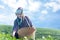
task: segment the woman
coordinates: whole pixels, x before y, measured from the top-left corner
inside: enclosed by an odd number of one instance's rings
[[[15,21],[14,21],[14,27],[13,27],[13,36],[17,38],[20,38],[18,37],[18,33],[17,32],[20,29],[25,27],[29,27],[28,23],[27,23],[27,21],[29,22],[30,25],[30,27],[33,27],[33,25],[32,24],[28,17],[23,15],[23,8],[20,7],[16,10],[16,13],[15,13],[17,17],[17,18],[15,19]],[[35,40],[35,32],[34,32],[30,36],[27,37],[28,38],[28,40],[30,40],[30,38],[32,39]],[[27,18],[27,21],[26,21]],[[31,37],[30,37],[31,36]]]

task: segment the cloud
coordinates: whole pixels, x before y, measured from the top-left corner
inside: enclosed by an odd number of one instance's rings
[[[13,25],[13,23],[16,17],[14,14],[8,15],[0,14],[0,22],[3,23],[10,25]]]
[[[41,21],[45,21],[46,19],[46,15],[45,14],[40,16],[37,18]]]
[[[55,12],[59,10],[60,10],[60,4],[59,4],[55,2],[48,2],[44,5],[47,9],[52,8],[53,10],[51,11]]]
[[[56,1],[54,0],[50,0],[50,2]]]
[[[13,0],[2,0],[4,4],[8,5],[9,7],[14,8],[15,11],[18,7],[23,7],[23,8],[28,10],[31,11],[37,11],[35,10],[39,9],[39,7],[41,4],[42,3],[38,1],[26,0],[17,0],[19,1]]]
[[[41,13],[41,15],[37,18],[41,21],[45,21],[46,19],[46,15],[47,17],[48,11],[46,10],[42,10]]]
[[[45,21],[45,19],[44,15],[43,15],[39,17],[40,22],[41,21]]]
[[[4,9],[5,7],[2,5],[0,5],[0,9]]]
[[[39,11],[39,9],[42,3],[38,1],[33,1],[33,0],[18,0],[17,2],[16,0],[2,0],[2,1],[5,5],[8,5],[9,7],[13,9],[11,11],[14,11],[10,13],[13,13],[13,15],[12,14],[8,16],[7,14],[6,17],[3,17],[3,19],[0,19],[4,21],[5,18],[7,18],[6,20],[11,24],[11,23],[14,19],[17,16],[14,16],[14,13],[18,7],[23,7],[25,12],[26,11],[24,14],[27,15],[30,19],[34,20],[34,17],[33,16],[35,15],[32,12],[36,12],[36,11]],[[27,11],[26,10],[27,10]],[[7,17],[8,17],[8,18]]]
[[[19,1],[13,0],[2,0],[2,2],[10,7],[15,9],[19,7],[21,7],[25,8],[27,4],[27,0],[17,0]]]
[[[48,11],[46,10],[42,10],[41,13],[43,15],[47,15],[48,13]]]
[[[34,12],[39,10],[40,7],[42,3],[37,1],[33,2],[35,1],[29,1],[29,9],[27,10],[31,11],[35,11]]]
[[[2,22],[3,24],[6,23],[7,20],[5,19],[8,17],[3,14],[0,14],[0,23],[1,21],[0,25]]]
[[[60,0],[56,0],[56,2],[60,4]]]
[[[16,0],[2,0],[3,3],[9,5],[7,6],[14,7],[15,6]]]
[[[7,18],[9,23],[7,23],[13,25],[14,23],[15,18],[16,20],[16,15],[15,14],[11,14],[7,16],[9,18]]]

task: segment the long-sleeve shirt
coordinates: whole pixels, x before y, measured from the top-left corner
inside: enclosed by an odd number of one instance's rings
[[[29,27],[29,25],[28,24],[29,22],[30,26],[31,27],[32,27],[32,23],[31,22],[27,16],[26,15],[23,21],[22,19],[22,22],[19,26],[16,18],[15,22],[14,20],[14,24],[13,31],[16,31],[21,28],[25,27]],[[28,23],[26,22],[28,21]]]

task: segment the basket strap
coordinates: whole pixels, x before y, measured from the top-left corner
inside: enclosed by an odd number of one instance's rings
[[[27,23],[30,28],[30,25],[26,17],[25,18]]]

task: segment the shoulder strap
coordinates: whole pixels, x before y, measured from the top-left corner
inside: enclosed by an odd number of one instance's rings
[[[27,21],[29,28],[30,26],[30,25],[25,15],[26,23]]]

